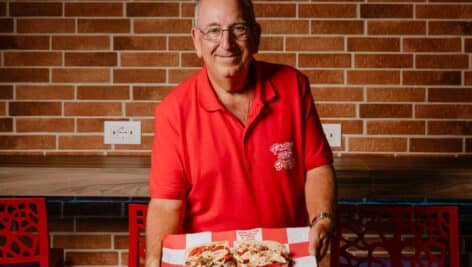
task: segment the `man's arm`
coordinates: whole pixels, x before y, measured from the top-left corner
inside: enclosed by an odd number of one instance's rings
[[[162,241],[166,235],[180,232],[182,225],[181,221],[183,208],[183,200],[160,199],[154,198],[149,202],[148,208],[146,226],[146,267],[159,267],[160,265]]]
[[[335,173],[333,167],[330,165],[324,165],[307,171],[306,177],[305,190],[306,204],[310,222],[314,224],[310,228],[309,236],[310,244],[310,253],[316,256],[318,260],[321,260],[325,255],[329,246],[331,235],[334,228],[334,222],[333,218],[317,217],[321,219],[314,219],[322,213],[326,213],[334,215],[336,202],[336,190]]]

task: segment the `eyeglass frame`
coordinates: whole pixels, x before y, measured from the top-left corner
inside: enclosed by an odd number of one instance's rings
[[[209,33],[209,30],[205,30],[195,26],[193,27],[196,29],[202,34],[203,38],[204,39],[215,43],[220,42],[223,35],[224,31],[228,31],[234,39],[242,41],[243,40],[247,40],[249,32],[252,28],[254,24],[243,22],[238,22],[228,26],[227,28],[223,28],[217,25],[211,25],[206,27],[206,29],[213,27],[218,29],[220,31],[219,36],[218,38],[212,39],[207,37]],[[242,26],[246,27],[245,33],[239,36],[233,32],[236,26]]]

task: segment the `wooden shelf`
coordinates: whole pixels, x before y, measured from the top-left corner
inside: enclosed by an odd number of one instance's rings
[[[33,156],[0,156],[0,196],[75,196],[132,197],[148,197],[149,157],[51,156],[47,157]],[[346,158],[336,158],[334,164],[337,174],[339,199],[344,200],[364,198],[382,200],[388,199],[403,200],[432,199],[451,200],[472,200],[472,158],[431,158],[409,157],[394,158],[386,157],[348,157]]]

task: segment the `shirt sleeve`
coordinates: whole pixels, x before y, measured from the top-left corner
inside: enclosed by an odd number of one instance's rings
[[[331,149],[322,129],[322,127],[314,102],[313,97],[311,93],[309,81],[305,76],[302,76],[301,83],[303,94],[303,101],[305,116],[305,165],[308,171],[316,167],[328,164],[332,164],[333,158]]]
[[[176,125],[178,120],[172,119],[169,114],[169,110],[164,108],[162,105],[157,106],[155,112],[154,131],[154,135],[152,147],[151,162],[151,168],[149,182],[149,192],[151,198],[178,199],[183,199],[186,191],[186,182],[181,154],[182,152],[180,139],[181,135]]]

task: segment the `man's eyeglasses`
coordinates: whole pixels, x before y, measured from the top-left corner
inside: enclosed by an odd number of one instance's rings
[[[220,41],[224,31],[228,31],[235,39],[240,40],[246,40],[248,37],[249,29],[250,29],[248,25],[244,23],[238,23],[236,24],[230,25],[228,28],[224,29],[219,26],[210,26],[204,29],[203,30],[197,27],[197,28],[201,33],[204,39],[209,41],[216,42]]]

